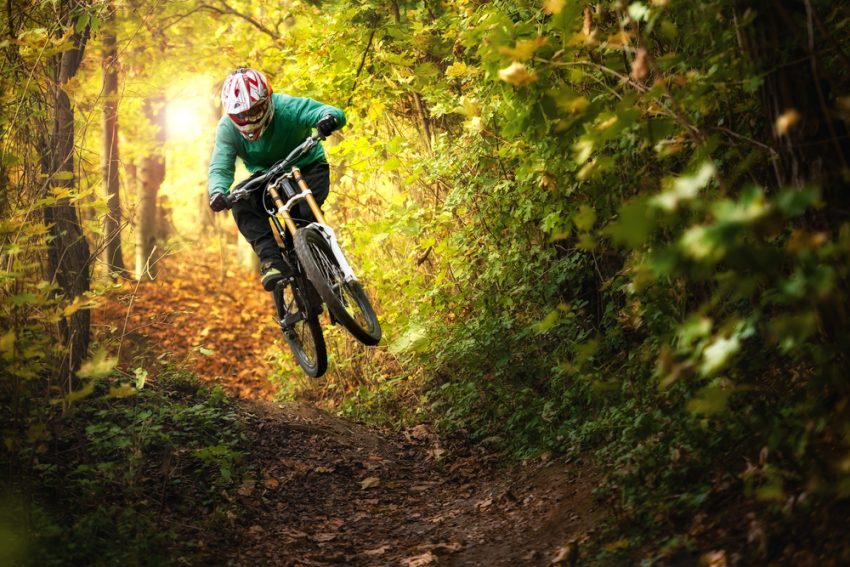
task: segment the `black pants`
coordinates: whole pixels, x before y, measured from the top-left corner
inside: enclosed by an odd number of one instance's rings
[[[282,259],[278,245],[274,237],[268,214],[263,206],[264,191],[254,191],[248,198],[239,201],[233,205],[232,211],[233,217],[241,233],[252,246],[262,263],[270,261],[275,265],[279,265]],[[310,188],[317,203],[321,206],[324,202],[328,195],[330,182],[328,163],[315,163],[303,167],[301,171],[304,178]],[[316,221],[306,202],[301,202],[291,210],[292,219],[310,222]],[[288,234],[286,245],[291,245],[291,238]],[[267,204],[271,200],[265,196]]]

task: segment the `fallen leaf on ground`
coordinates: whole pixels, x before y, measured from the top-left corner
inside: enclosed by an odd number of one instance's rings
[[[427,452],[433,458],[438,461],[442,459],[444,456],[446,452],[446,450],[441,448],[435,448]]]
[[[426,551],[440,553],[454,553],[460,551],[464,546],[459,542],[455,541],[453,542],[447,542],[423,544],[416,547],[416,549]]]
[[[439,558],[429,551],[423,554],[404,559],[401,563],[406,567],[419,567],[432,564],[437,562]]]
[[[364,551],[362,555],[371,556],[379,556],[384,554],[389,549],[389,545],[383,545],[379,547],[369,550]]]
[[[371,488],[377,487],[380,483],[380,479],[377,477],[368,477],[361,481],[361,489],[364,490]]]
[[[571,541],[564,546],[557,548],[555,555],[550,562],[549,565],[554,566],[565,564],[572,564],[577,559],[578,549],[578,545],[575,541]]]
[[[264,529],[260,526],[259,525],[255,525],[250,527],[248,531],[251,536],[257,537],[263,534],[264,533]]]

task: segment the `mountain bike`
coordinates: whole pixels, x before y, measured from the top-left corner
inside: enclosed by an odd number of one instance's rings
[[[229,206],[244,198],[253,191],[261,190],[265,192],[263,203],[282,242],[293,242],[294,246],[285,247],[281,250],[292,267],[294,276],[278,283],[272,292],[276,309],[276,321],[301,368],[309,377],[320,377],[327,370],[327,351],[319,319],[323,304],[327,306],[331,323],[339,323],[361,342],[367,345],[376,345],[381,337],[382,331],[371,303],[340,247],[334,231],[325,221],[323,214],[299,169],[292,165],[323,139],[320,135],[312,135],[285,157],[270,167],[265,173],[251,177],[234,187],[228,197]],[[308,222],[293,218],[290,212],[294,206],[306,201],[316,221]]]

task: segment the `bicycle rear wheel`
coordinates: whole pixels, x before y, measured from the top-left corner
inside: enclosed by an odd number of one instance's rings
[[[316,228],[306,227],[297,231],[294,240],[295,251],[308,277],[328,307],[334,318],[344,326],[353,336],[366,345],[376,345],[380,340],[382,331],[373,308],[361,285],[356,281],[346,282],[342,271],[330,246],[324,236]]]
[[[312,313],[302,292],[303,286],[296,284],[297,278],[294,282],[281,282],[275,287],[273,294],[278,316],[277,321],[290,348],[295,356],[297,362],[308,376],[314,378],[322,376],[327,370],[327,351],[317,313]]]

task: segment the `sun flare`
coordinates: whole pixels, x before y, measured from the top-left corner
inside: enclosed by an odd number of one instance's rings
[[[209,119],[208,114],[209,101],[204,100],[199,97],[172,101],[168,103],[166,114],[168,139],[179,142],[195,140],[201,136]]]

